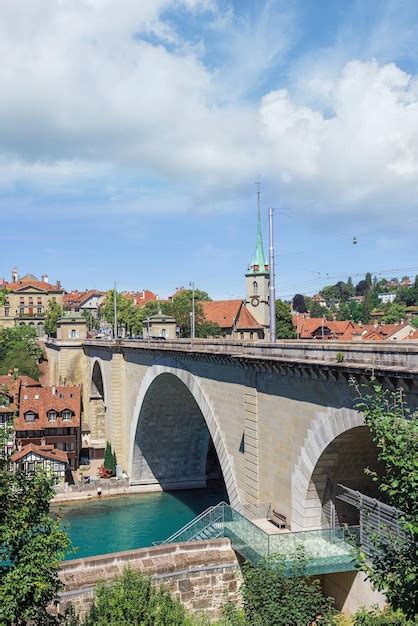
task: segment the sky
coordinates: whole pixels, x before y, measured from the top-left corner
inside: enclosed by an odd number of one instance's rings
[[[244,296],[244,276],[255,246],[258,179],[261,183],[262,226],[267,254],[268,207],[275,207],[276,292],[288,300],[295,292],[313,294],[324,285],[352,276],[355,283],[368,271],[384,277],[418,274],[418,4],[417,0],[101,0],[2,0],[0,7],[0,165],[1,275],[9,279],[13,265],[21,273],[48,274],[53,282],[59,278],[66,289],[111,288],[116,280],[119,290],[151,289],[163,298],[191,282],[217,299]]]

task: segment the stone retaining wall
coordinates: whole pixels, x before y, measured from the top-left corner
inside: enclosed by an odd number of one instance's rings
[[[67,604],[71,603],[83,614],[88,608],[92,600],[96,584],[100,581],[110,581],[121,574],[126,566],[150,576],[158,583],[167,585],[175,597],[181,600],[190,612],[205,612],[210,619],[215,619],[220,616],[221,610],[227,599],[239,604],[240,600],[239,588],[241,581],[241,574],[237,558],[228,539],[218,539],[205,542],[201,541],[171,544],[63,562],[59,576],[66,587],[60,597],[59,610],[63,612]]]

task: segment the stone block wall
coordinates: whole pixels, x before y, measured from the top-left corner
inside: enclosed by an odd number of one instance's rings
[[[108,582],[120,575],[127,566],[134,570],[151,576],[155,583],[166,585],[190,612],[204,612],[210,620],[217,619],[221,614],[222,608],[228,599],[238,605],[241,601],[239,590],[241,582],[241,573],[237,559],[228,539],[218,539],[205,542],[200,541],[166,545],[81,559],[77,559],[64,562],[61,568],[60,576],[65,588],[61,595],[58,608],[62,613],[68,604],[72,603],[81,614],[85,613],[92,601],[96,584],[100,581]]]

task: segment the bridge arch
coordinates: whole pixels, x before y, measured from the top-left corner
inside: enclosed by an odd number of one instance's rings
[[[239,504],[240,500],[234,468],[215,417],[214,410],[198,381],[188,370],[164,365],[153,365],[147,371],[140,385],[131,422],[128,467],[132,482],[151,483],[158,483],[170,489],[170,480],[188,483],[188,473],[194,472],[197,484],[202,478],[203,464],[206,464],[207,451],[211,440],[217,456],[231,505]]]
[[[364,468],[378,469],[377,449],[370,437],[369,428],[365,425],[362,414],[353,409],[341,409],[329,408],[327,413],[317,413],[305,439],[292,475],[292,530],[327,527],[331,525],[332,488],[334,483],[342,483],[354,489],[371,494],[373,482],[364,472]],[[349,519],[350,511],[341,506],[339,512],[341,519],[336,518],[336,523],[356,523]]]
[[[102,367],[99,359],[95,358],[93,361],[92,366],[90,381],[90,397],[93,398],[100,397],[103,401],[103,403],[106,403],[107,397],[107,393],[105,390],[105,379],[103,373]]]

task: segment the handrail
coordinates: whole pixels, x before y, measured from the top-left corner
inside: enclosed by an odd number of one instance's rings
[[[205,516],[211,512],[219,507],[227,505],[227,502],[221,502],[216,505],[209,507],[200,514],[185,525],[162,542],[160,543],[171,543],[179,536],[194,525]]]

